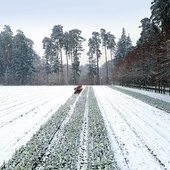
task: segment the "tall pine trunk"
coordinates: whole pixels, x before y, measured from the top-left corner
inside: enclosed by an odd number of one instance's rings
[[[66,78],[66,85],[68,85],[68,53],[66,51],[66,62],[67,66],[66,75],[67,73]]]
[[[97,53],[97,85],[101,84],[100,83],[99,68],[99,57]]]
[[[105,54],[106,66],[106,84],[108,84],[108,68],[107,55],[107,50],[105,46]]]

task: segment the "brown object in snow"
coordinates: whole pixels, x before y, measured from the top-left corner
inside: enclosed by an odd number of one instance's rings
[[[79,94],[82,90],[82,88],[83,90],[82,85],[80,85],[74,88],[74,94]]]

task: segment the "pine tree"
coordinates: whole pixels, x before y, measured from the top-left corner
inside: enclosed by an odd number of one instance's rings
[[[73,84],[77,84],[79,79],[80,73],[81,72],[79,68],[80,64],[79,58],[81,57],[81,52],[84,51],[82,43],[86,40],[81,36],[82,31],[78,29],[74,29],[69,31],[70,37],[70,44],[71,52],[72,72],[73,80]]]
[[[90,82],[90,84],[96,84],[97,67],[97,65],[96,58],[94,57],[95,51],[95,44],[93,39],[91,37],[88,41],[88,44],[89,50],[87,54],[89,56],[88,59],[88,74]]]
[[[151,8],[151,17],[150,17],[152,21],[158,25],[162,28],[169,27],[170,25],[170,11],[169,13],[170,7],[170,0],[153,0]]]
[[[151,16],[150,18],[152,22],[156,25],[160,27],[162,33],[162,37],[164,40],[165,41],[170,39],[170,11],[169,13],[170,9],[170,0],[153,0],[151,8]]]
[[[102,53],[101,52],[100,48],[101,42],[100,33],[98,32],[94,32],[96,31],[92,32],[92,38],[93,42],[94,52],[96,56],[97,66],[97,84],[99,85],[100,84],[100,80],[99,67],[99,58],[100,58]]]
[[[16,35],[14,36],[13,43],[13,55],[11,63],[11,65],[13,72],[14,77],[17,84],[22,84],[20,85],[26,84],[27,81],[28,83],[28,78],[33,74],[34,70],[33,65],[33,61],[35,57],[35,53],[33,49],[33,41],[25,37],[24,33],[22,31],[18,30]]]
[[[52,30],[51,37],[51,39],[53,43],[53,50],[56,56],[54,57],[56,58],[55,61],[60,60],[60,66],[61,78],[61,82],[63,85],[64,81],[63,83],[64,79],[63,70],[63,59],[62,55],[63,41],[63,36],[64,38],[63,31],[63,26],[59,25],[55,25]]]
[[[44,66],[46,74],[47,85],[49,82],[49,75],[51,72],[51,63],[54,59],[55,53],[53,49],[54,48],[53,45],[52,41],[49,37],[45,37],[42,42],[43,44],[43,49],[45,50],[44,53],[45,63],[44,61]]]
[[[3,30],[0,34],[0,77],[2,78],[6,78],[1,80],[3,81],[1,82],[5,81],[7,85],[8,83],[9,85],[9,79],[12,77],[11,72],[12,72],[11,67],[12,54],[13,42],[13,33],[10,27],[11,26],[5,25],[4,28],[4,32]]]
[[[66,84],[70,83],[69,82],[69,59],[70,59],[72,54],[71,41],[71,32],[67,32],[67,30],[64,34],[63,39],[63,49],[65,50],[66,60],[66,68],[67,66],[66,71]]]
[[[157,65],[156,69],[157,73],[156,80],[157,81],[156,83],[160,91],[161,86],[163,85],[165,89],[165,84],[167,85],[169,82],[170,77],[166,74],[169,69],[170,65],[167,53],[168,50],[167,45],[170,38],[170,0],[153,0],[151,8],[151,16],[150,18],[152,22],[156,25],[160,27],[162,35],[161,37],[161,41],[158,48],[157,49]]]
[[[101,35],[102,45],[104,49],[105,55],[106,69],[106,84],[108,84],[108,65],[107,52],[109,37],[108,39],[108,34],[107,34],[105,29],[100,29]]]
[[[142,44],[146,42],[153,41],[153,42],[157,40],[155,39],[158,39],[160,35],[160,31],[159,27],[158,27],[152,22],[151,22],[149,18],[145,18],[141,20],[141,26],[138,28],[142,28],[142,30],[140,35],[141,35],[138,41],[137,40],[137,44]]]
[[[121,37],[117,43],[116,51],[115,56],[115,61],[117,61],[121,58],[125,56],[128,52],[132,50],[132,43],[131,39],[129,35],[127,36],[126,37],[126,32],[124,28],[122,29],[122,33]]]

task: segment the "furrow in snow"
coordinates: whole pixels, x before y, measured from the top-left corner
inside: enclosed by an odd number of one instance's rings
[[[0,144],[1,147],[0,152],[0,163],[1,165],[4,160],[8,160],[12,155],[15,151],[15,150],[20,148],[21,146],[26,144],[27,141],[31,139],[32,135],[39,129],[41,125],[45,123],[59,108],[62,105],[70,98],[73,92],[73,87],[62,87],[58,86],[60,87],[40,87],[41,91],[37,91],[35,87],[26,87],[22,89],[24,94],[24,89],[26,88],[35,90],[35,95],[40,95],[38,94],[42,91],[47,91],[51,92],[48,95],[52,94],[52,96],[56,96],[56,98],[53,98],[53,100],[46,102],[46,104],[41,107],[39,107],[35,110],[24,116],[7,125],[2,128],[0,128],[0,139],[1,137]],[[20,112],[19,110],[15,113],[18,114],[19,111],[22,115],[25,111]],[[37,102],[36,100],[35,105],[39,103],[41,105],[38,100]],[[46,100],[44,95],[42,93],[42,97]],[[60,93],[63,92],[63,95],[59,95],[57,94],[62,94]],[[20,87],[16,89],[20,90]]]
[[[63,95],[62,92],[61,94],[57,94],[57,97],[56,95],[49,98],[45,97],[40,99],[35,99],[39,101],[38,102],[34,102],[36,101],[29,103],[31,104],[26,104],[26,105],[21,107],[20,108],[20,104],[18,104],[19,107],[15,107],[14,105],[14,109],[3,115],[3,119],[1,116],[0,127],[1,128],[17,120],[18,119],[23,118],[23,116],[27,116],[26,115],[31,113],[35,114],[40,107],[43,108],[41,107],[46,107],[46,105],[47,105],[52,101],[56,99],[62,95]]]
[[[130,108],[133,107],[139,111],[138,108],[143,109],[143,104],[141,107],[137,100],[133,100],[120,93],[108,88],[95,87],[95,93],[99,103],[100,108],[102,111],[104,117],[107,122],[109,128],[108,129],[110,136],[114,136],[118,142],[120,148],[123,153],[123,157],[125,158],[128,165],[130,169],[141,169],[139,168],[146,169],[155,168],[160,169],[169,168],[169,163],[168,159],[169,155],[169,151],[164,150],[162,153],[164,153],[164,156],[160,153],[155,157],[150,153],[146,147],[152,144],[154,145],[156,142],[152,139],[158,138],[159,142],[162,142],[159,146],[157,142],[157,147],[160,147],[160,152],[161,150],[161,145],[166,147],[169,146],[166,140],[162,139],[156,131],[156,135],[152,133],[152,128],[149,128],[144,120],[136,116],[137,112]],[[148,105],[143,112],[149,112],[146,114],[151,114],[153,108]],[[145,129],[149,133],[154,136],[147,137],[147,133],[145,133]],[[146,135],[146,138],[141,138],[140,132]],[[125,169],[124,165],[119,162],[121,167]],[[110,138],[114,147],[115,142]],[[138,123],[139,125],[142,121],[141,127],[137,126]],[[156,147],[152,152],[156,153]],[[131,103],[129,105],[125,103]],[[120,157],[117,155],[118,159]],[[139,113],[142,114],[142,112]],[[149,140],[150,137],[150,142]]]
[[[122,97],[121,102],[118,100],[114,100],[114,104],[115,104],[120,113],[125,113],[120,115],[122,116],[122,117],[127,123],[134,133],[136,133],[141,141],[148,149],[153,156],[162,166],[163,167],[170,166],[168,165],[169,160],[166,159],[170,156],[169,142],[170,144],[170,139],[169,134],[170,130],[169,126],[170,120],[169,114],[163,111],[154,108],[146,104],[126,95],[124,95],[124,100]],[[148,114],[147,110],[150,108],[152,108],[151,109]],[[127,107],[121,107],[122,105],[123,104]],[[130,100],[126,100],[127,98],[131,100],[131,102],[128,101]],[[146,128],[141,128],[141,127],[145,127]],[[164,155],[164,157],[161,156]],[[134,106],[135,103],[135,108]],[[158,114],[156,113],[159,112]],[[169,119],[169,124],[168,122]]]

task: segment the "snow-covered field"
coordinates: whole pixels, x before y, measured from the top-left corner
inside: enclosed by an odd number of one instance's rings
[[[126,170],[147,169],[155,170],[164,169],[170,169],[170,114],[162,110],[160,110],[141,101],[106,86],[93,86],[83,87],[83,92],[79,95],[73,95],[74,86],[32,86],[8,87],[0,86],[0,165],[11,158],[14,153],[16,158],[12,160],[13,169],[21,168],[32,166],[36,169],[46,169],[53,166],[67,166],[78,169],[106,168],[111,169],[117,168]],[[42,155],[35,158],[38,162],[28,166],[29,154],[36,152]],[[150,92],[149,96],[168,102],[170,101],[170,97],[165,95],[156,95]],[[23,144],[26,147],[15,153],[15,150],[20,148]],[[36,148],[42,140],[41,148]],[[147,95],[145,91],[140,90],[139,92]],[[8,169],[9,165],[1,169]],[[32,149],[35,144],[36,151]],[[25,144],[31,139],[30,144]],[[48,125],[48,120],[52,121]],[[37,141],[33,140],[37,137]],[[56,115],[56,118],[51,116]],[[41,141],[39,138],[42,136]]]
[[[32,136],[49,117],[54,114],[63,103],[65,103],[68,98],[70,98],[73,93],[73,86],[60,87],[44,86],[34,87],[28,86],[22,86],[18,87],[12,86],[13,87],[8,87],[1,86],[0,89],[0,164],[2,164],[4,160],[8,160],[12,155],[16,149],[17,149],[27,142]]]
[[[148,96],[158,99],[165,101],[170,103],[170,97],[168,93],[164,94],[166,95],[158,93],[157,93],[150,91],[142,90],[134,88],[125,87],[121,86],[115,86],[122,89],[129,90],[134,92],[141,93]]]
[[[115,153],[115,157],[121,169],[163,169],[163,167],[170,168],[170,114],[155,108],[134,98],[107,87],[96,86],[94,88],[98,103],[103,115],[106,125],[112,146]]]

